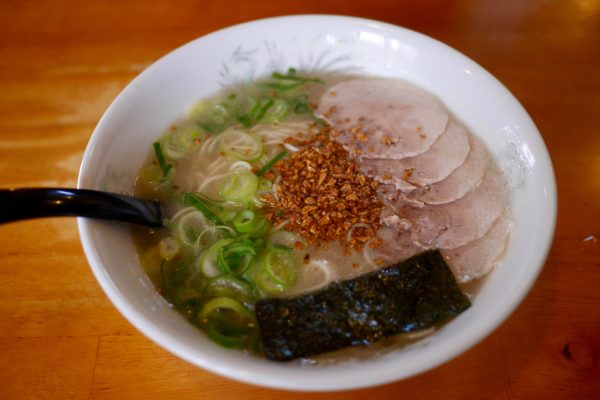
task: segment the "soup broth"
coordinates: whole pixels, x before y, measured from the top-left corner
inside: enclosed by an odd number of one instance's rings
[[[169,303],[188,320],[206,332],[210,338],[223,346],[261,352],[260,335],[254,311],[255,302],[261,298],[293,297],[324,289],[332,282],[348,280],[396,263],[427,249],[440,249],[467,294],[475,292],[483,277],[500,258],[509,233],[502,221],[509,219],[503,202],[487,224],[467,230],[459,227],[470,221],[451,206],[458,200],[481,208],[486,194],[495,193],[498,187],[476,182],[457,199],[443,203],[447,184],[469,162],[488,171],[486,176],[496,174],[496,167],[480,166],[472,144],[475,138],[461,131],[448,141],[456,148],[467,143],[464,158],[451,160],[458,166],[446,167],[451,172],[429,173],[422,159],[436,150],[428,165],[447,156],[436,145],[451,133],[446,133],[448,124],[438,115],[426,114],[439,106],[414,87],[400,81],[407,94],[383,103],[389,94],[380,88],[397,81],[322,74],[317,77],[304,75],[291,69],[286,73],[274,73],[272,78],[235,87],[197,103],[186,116],[175,122],[154,145],[135,185],[135,195],[160,200],[166,209],[165,228],[153,230],[134,228],[133,234],[142,262],[151,280]],[[390,158],[390,146],[398,145],[385,131],[386,120],[380,123],[369,117],[383,107],[393,111],[396,102],[415,101],[414,111],[405,121],[429,147],[414,151],[420,143],[396,149],[409,155],[396,160]],[[434,331],[434,327],[386,340],[377,345],[378,352],[412,342]],[[340,359],[338,353],[317,358],[322,363]],[[380,146],[370,142],[372,135],[380,135],[381,154],[375,154]],[[420,118],[436,119],[431,125],[423,124]],[[490,246],[490,241],[503,242],[501,248]],[[433,132],[437,123],[444,132]]]

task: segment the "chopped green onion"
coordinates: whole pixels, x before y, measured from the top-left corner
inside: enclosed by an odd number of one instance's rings
[[[260,107],[260,103],[254,96],[248,96],[237,104],[237,113],[236,113],[238,121],[242,123],[246,128],[250,128],[252,125],[252,120],[251,116],[255,114]]]
[[[220,195],[223,200],[230,201],[236,203],[241,203],[248,204],[253,198],[258,186],[258,177],[248,170],[234,170],[226,177],[220,190]]]
[[[285,250],[281,248],[274,248],[269,250],[265,256],[265,270],[274,281],[285,287],[291,286],[294,282],[296,278],[296,268],[293,253],[290,249]]]
[[[193,148],[194,140],[199,138],[203,135],[197,126],[185,126],[177,129],[177,131],[170,133],[161,141],[162,151],[169,159],[176,160],[183,157]]]
[[[280,72],[275,72],[272,74],[272,78],[276,79],[285,80],[290,80],[302,82],[311,82],[323,84],[324,83],[321,79],[317,78],[305,77],[301,77],[294,74],[296,74],[296,70],[292,68],[289,68],[287,73],[286,74],[278,73]]]
[[[288,154],[286,150],[282,150],[276,155],[268,162],[256,172],[256,176],[261,176],[263,175],[271,169],[274,165],[276,163]]]
[[[214,104],[210,109],[208,114],[203,121],[200,122],[200,126],[201,126],[207,131],[213,134],[217,134],[224,131],[229,123],[229,119],[231,118],[230,112],[224,105],[220,104]]]
[[[254,101],[253,106],[249,111],[243,114],[239,115],[238,116],[239,123],[240,121],[244,127],[248,128],[252,127],[253,124],[252,115],[255,114],[260,106],[260,104],[253,99],[252,100]]]
[[[185,193],[183,196],[183,201],[184,205],[188,206],[192,206],[199,210],[206,218],[216,225],[224,225],[221,219],[216,213],[212,211],[208,203],[206,198],[201,197],[199,193]]]
[[[246,282],[231,276],[219,276],[210,280],[206,285],[204,289],[204,298],[209,299],[220,297],[227,297],[232,298],[242,303],[247,307],[253,307],[254,295],[253,287]]]
[[[187,120],[168,132],[153,146],[157,162],[147,167],[153,182],[168,182],[176,168],[176,161],[187,157],[193,149],[197,138],[203,138],[210,133],[219,135],[214,148],[236,165],[216,181],[218,193],[213,200],[202,193],[184,193],[180,199],[189,209],[177,214],[176,218],[168,223],[172,237],[162,238],[152,250],[157,258],[161,258],[160,277],[164,296],[181,313],[203,328],[210,339],[226,347],[249,348],[257,343],[258,331],[254,314],[254,303],[257,298],[280,293],[295,284],[306,245],[300,237],[288,231],[273,232],[271,222],[264,217],[260,210],[263,205],[261,198],[273,191],[273,182],[263,176],[289,154],[286,150],[280,151],[270,159],[265,154],[265,144],[248,129],[260,123],[276,124],[296,114],[314,115],[304,85],[323,83],[319,78],[298,76],[292,67],[285,72],[275,72],[268,81],[259,84],[253,96],[238,96],[234,93],[228,93],[210,101],[196,103]],[[239,169],[237,164],[244,164],[244,169]],[[259,170],[252,174],[254,166]]]
[[[220,148],[222,152],[237,159],[251,162],[259,159],[264,154],[264,145],[261,140],[240,129],[229,129],[220,135],[219,138]]]
[[[223,247],[225,247],[234,242],[234,240],[230,238],[226,238],[218,241],[202,253],[198,260],[196,264],[197,268],[199,268],[206,277],[212,278],[218,276],[220,273],[220,269],[218,264],[218,260]]]
[[[243,233],[247,233],[251,232],[256,224],[258,219],[256,213],[251,210],[244,210],[236,215],[232,222],[234,227],[237,232]]]
[[[270,123],[279,123],[283,120],[287,113],[289,109],[288,103],[284,100],[280,99],[275,99],[273,105],[262,118],[263,121]]]
[[[202,325],[207,326],[207,334],[212,340],[225,347],[242,347],[246,342],[250,333],[256,329],[256,324],[254,314],[247,309],[239,301],[226,297],[219,297],[211,300],[204,304],[199,314],[199,318]]]
[[[253,317],[249,310],[248,310],[238,301],[228,297],[218,297],[208,301],[202,308],[199,316],[202,322],[210,318],[212,313],[217,312],[223,309],[226,309],[234,311],[242,316],[245,316],[253,320]]]
[[[200,233],[209,227],[210,223],[202,212],[191,208],[190,210],[176,219],[168,222],[169,228],[173,230],[179,243],[187,247],[194,247],[196,241]]]
[[[307,112],[311,110],[310,106],[308,102],[308,97],[305,93],[295,97],[291,100],[291,105],[294,111],[294,113],[299,115]]]
[[[282,92],[288,91],[299,87],[305,84],[311,82],[321,84],[325,82],[317,78],[306,77],[296,76],[296,70],[290,67],[285,75],[279,72],[275,72],[270,76],[274,79],[278,80],[278,82],[267,82],[260,85],[267,88]]]
[[[256,206],[260,208],[264,206],[264,203],[262,199],[266,194],[272,193],[273,189],[273,182],[270,180],[263,177],[259,177],[258,180],[257,190],[256,191],[253,199]]]
[[[217,265],[224,273],[228,274],[241,275],[253,264],[262,245],[262,241],[256,240],[252,240],[242,237],[226,245],[219,248],[217,260]]]
[[[163,260],[169,260],[173,258],[178,255],[180,251],[180,247],[178,242],[173,238],[169,236],[164,238],[160,241],[158,246],[159,250],[159,254]]]
[[[158,142],[154,142],[153,145],[154,150],[156,158],[163,173],[163,179],[167,179],[168,176],[173,166],[172,164],[168,164],[165,159],[164,155],[162,151],[161,144]]]
[[[200,249],[205,247],[223,238],[228,236],[233,237],[236,235],[236,231],[230,227],[225,225],[215,226],[209,227],[201,232],[196,239],[195,246]]]
[[[270,89],[282,92],[285,92],[299,87],[305,84],[303,83],[305,82],[297,81],[293,81],[289,82],[285,82],[287,83],[281,82],[282,83],[269,82],[261,83],[260,86]]]
[[[274,100],[271,98],[267,98],[259,101],[252,99],[253,105],[250,110],[245,113],[238,115],[238,120],[247,128],[249,128],[257,123],[261,121],[267,112],[274,104]]]
[[[270,223],[258,213],[251,210],[246,210],[239,212],[233,220],[232,223],[236,231],[243,234],[247,234],[253,237],[259,237],[264,235],[270,228]]]
[[[269,98],[261,104],[261,106],[254,117],[254,121],[258,122],[259,121],[263,118],[267,111],[272,107],[274,103],[273,99]]]
[[[232,349],[233,348],[239,348],[243,347],[246,341],[245,337],[228,336],[220,333],[216,327],[212,324],[207,327],[207,334],[210,339],[214,342],[226,348]]]
[[[265,292],[270,293],[275,293],[280,292],[289,287],[296,281],[297,275],[295,260],[293,253],[290,249],[285,249],[280,247],[276,247],[268,250],[261,260],[256,277],[258,287]]]
[[[257,274],[255,278],[257,286],[261,291],[270,294],[275,294],[284,290],[285,290],[285,287],[273,281],[269,274],[264,270],[262,270]]]

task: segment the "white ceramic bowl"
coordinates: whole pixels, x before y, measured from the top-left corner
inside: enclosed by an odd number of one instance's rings
[[[475,62],[443,44],[419,33],[376,21],[338,16],[291,16],[256,21],[235,26],[204,36],[168,54],[146,70],[128,85],[107,110],[96,128],[85,152],[78,183],[79,187],[131,193],[137,172],[156,138],[197,100],[210,95],[223,86],[242,80],[247,80],[292,67],[304,70],[327,70],[403,78],[412,81],[439,96],[450,110],[486,143],[509,179],[512,193],[512,209],[516,227],[503,263],[491,275],[469,309],[433,335],[411,346],[368,361],[324,367],[277,363],[218,347],[171,309],[156,291],[142,269],[127,225],[79,219],[79,230],[85,253],[96,277],[111,301],[134,326],[159,345],[190,363],[236,380],[269,387],[308,391],[349,389],[375,385],[401,379],[425,371],[451,359],[480,341],[507,318],[525,296],[542,268],[553,237],[556,215],[556,187],[551,162],[541,136],[525,110],[504,86]]]

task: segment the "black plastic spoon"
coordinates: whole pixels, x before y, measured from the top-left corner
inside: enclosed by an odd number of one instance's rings
[[[54,188],[36,188],[32,189],[8,189],[0,190],[0,224],[19,220],[43,217],[62,216],[76,216],[119,221],[144,225],[151,227],[160,227],[163,223],[163,210],[159,202],[115,193],[84,189]]]

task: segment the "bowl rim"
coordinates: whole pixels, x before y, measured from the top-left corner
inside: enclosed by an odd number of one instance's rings
[[[147,72],[154,69],[172,55],[197,42],[229,31],[242,30],[247,26],[262,24],[269,24],[275,21],[309,19],[330,20],[334,23],[350,24],[395,30],[428,41],[469,65],[487,80],[491,81],[522,110],[535,129],[534,133],[541,139],[541,155],[549,173],[545,196],[548,208],[548,217],[541,241],[544,245],[537,254],[524,279],[518,283],[517,294],[508,300],[502,309],[501,314],[490,316],[485,324],[477,332],[470,332],[452,348],[448,348],[433,361],[422,362],[406,373],[400,374],[382,370],[379,374],[357,374],[343,382],[333,379],[319,379],[313,374],[291,379],[287,370],[279,376],[266,375],[258,371],[250,371],[238,376],[234,367],[216,363],[209,358],[193,357],[182,348],[173,344],[173,339],[150,320],[136,313],[128,304],[127,298],[115,285],[104,266],[94,245],[90,229],[95,222],[78,217],[78,228],[84,252],[94,275],[109,299],[119,311],[138,331],[161,347],[191,364],[225,377],[250,384],[279,389],[301,391],[337,391],[371,387],[407,378],[438,367],[477,345],[509,317],[515,310],[527,295],[539,276],[550,251],[556,227],[557,203],[556,180],[549,154],[542,137],[534,122],[521,104],[504,85],[486,70],[470,58],[451,47],[433,38],[407,28],[376,20],[349,16],[320,14],[298,14],[266,18],[246,22],[227,27],[199,37],[182,45],[162,56],[134,78],[116,97],[101,117],[87,145],[80,168],[77,186],[81,188],[92,159],[92,149],[98,141],[104,126],[127,92],[139,83]]]

